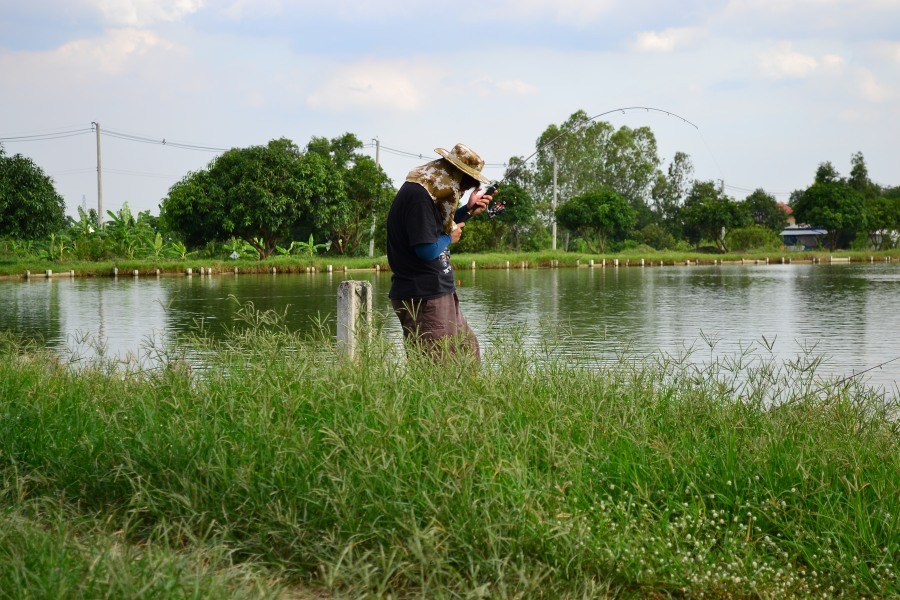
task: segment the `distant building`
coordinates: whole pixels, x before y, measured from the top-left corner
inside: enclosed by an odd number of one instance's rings
[[[790,226],[781,231],[780,236],[782,237],[784,246],[789,249],[803,250],[816,249],[822,246],[827,233],[825,229],[802,226]]]

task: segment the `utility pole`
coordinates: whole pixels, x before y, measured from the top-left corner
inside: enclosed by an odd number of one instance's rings
[[[374,257],[374,237],[376,225],[376,216],[373,209],[372,218],[372,222],[370,230],[369,258]],[[373,141],[375,142],[375,158],[376,166],[380,166],[380,142],[376,137]]]
[[[97,184],[98,188],[97,209],[98,225],[101,229],[103,225],[102,196],[102,179],[101,156],[100,133],[100,124],[97,122],[91,122],[95,126],[96,136],[97,166]]]
[[[552,188],[553,186],[552,195],[552,250],[557,250],[557,225],[555,213],[557,205],[557,185],[558,165],[556,156],[553,155],[553,173]]]

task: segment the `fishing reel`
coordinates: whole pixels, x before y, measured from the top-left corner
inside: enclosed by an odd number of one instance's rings
[[[492,219],[505,210],[505,204],[501,202],[492,201],[486,209],[486,214]],[[499,181],[496,180],[491,182],[485,190],[484,195],[493,195],[497,190],[499,186]]]

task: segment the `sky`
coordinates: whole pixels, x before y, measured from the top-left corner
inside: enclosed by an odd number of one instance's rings
[[[697,180],[716,180],[737,200],[760,187],[784,202],[792,191],[810,186],[819,163],[830,161],[842,175],[849,175],[853,153],[862,152],[872,180],[884,186],[900,186],[900,0],[495,0],[440,2],[343,0],[0,0],[0,140],[7,154],[27,155],[53,180],[73,216],[80,204],[96,209],[98,197],[96,122],[99,126],[103,210],[117,211],[127,202],[132,211],[156,214],[170,187],[191,172],[203,169],[222,151],[287,137],[303,148],[311,138],[355,134],[379,162],[398,187],[412,167],[437,157],[433,148],[465,143],[486,159],[485,175],[499,179],[509,158],[530,156],[542,131],[581,110],[619,127],[651,127],[665,168],[678,150],[691,156]]]

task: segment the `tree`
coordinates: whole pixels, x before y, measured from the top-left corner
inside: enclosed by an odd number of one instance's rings
[[[869,178],[867,167],[862,152],[857,152],[851,156],[851,173],[847,181],[848,185],[862,197],[868,219],[868,241],[874,247],[885,250],[893,247],[896,239],[896,233],[900,228],[900,200],[888,198],[885,192]]]
[[[118,255],[133,259],[137,251],[141,246],[149,243],[150,237],[155,232],[147,227],[137,227],[137,222],[126,201],[118,212],[107,211],[108,219],[105,224],[103,232],[108,240],[111,240],[115,251]]]
[[[876,199],[881,195],[879,186],[870,180],[864,158],[862,152],[857,152],[851,156],[851,173],[848,182],[851,188],[860,193],[866,202]]]
[[[491,218],[490,213],[484,213],[466,223],[465,232],[459,242],[458,252],[474,252],[486,250],[500,250],[504,243],[519,250],[522,238],[535,223],[536,205],[533,199],[523,186],[510,179],[501,184],[493,197],[492,206],[502,205],[504,209]]]
[[[781,207],[773,196],[767,193],[763,189],[759,188],[745,198],[743,202],[751,218],[755,224],[771,230],[780,231],[786,227],[788,223],[786,211]]]
[[[557,162],[557,185],[562,204],[569,198],[602,188],[614,191],[626,199],[634,211],[645,219],[649,213],[647,206],[660,161],[657,155],[657,144],[652,131],[646,127],[634,129],[622,127],[616,131],[608,122],[591,120],[584,111],[578,110],[562,126],[550,125],[537,141],[538,151],[535,166],[534,197],[549,198],[552,194],[553,156]]]
[[[522,235],[532,226],[537,215],[537,207],[533,198],[523,186],[517,183],[509,182],[499,188],[494,197],[494,202],[501,204],[504,208],[493,220],[506,228],[506,233],[512,235],[514,249],[519,250]]]
[[[653,206],[660,223],[673,235],[682,233],[678,230],[678,212],[690,190],[694,168],[689,156],[683,152],[677,152],[668,168],[666,175],[657,171],[656,179],[651,190],[651,197],[653,201]]]
[[[56,191],[52,181],[32,160],[19,154],[9,157],[0,145],[0,234],[24,240],[35,240],[44,238],[62,229],[66,222],[64,200]]]
[[[841,177],[829,161],[819,165],[814,182],[810,187],[796,195],[792,205],[797,221],[827,230],[826,243],[829,249],[833,250],[855,237],[856,232],[865,230],[869,219],[863,195],[851,186],[849,182]]]
[[[897,235],[900,230],[900,194],[890,197],[886,194],[867,201],[866,205],[869,216],[869,240],[873,247],[883,250],[892,249],[898,241]]]
[[[688,241],[698,247],[704,239],[715,241],[717,249],[721,252],[727,252],[725,236],[729,228],[742,226],[748,223],[749,217],[744,208],[722,192],[713,181],[697,182],[693,184],[680,214]]]
[[[302,153],[290,139],[282,138],[270,141],[268,145],[229,150],[212,161],[206,170],[188,174],[183,180],[172,187],[161,205],[161,218],[169,229],[178,232],[191,244],[201,244],[208,241],[237,237],[252,245],[263,259],[273,252],[278,241],[302,218],[311,218],[327,198],[346,196],[342,181],[322,156],[316,153]]]
[[[557,209],[556,214],[558,222],[562,226],[579,233],[589,245],[596,241],[599,252],[604,254],[608,238],[624,232],[635,224],[635,213],[623,196],[609,189],[599,189],[574,197]]]
[[[332,247],[343,253],[357,256],[368,243],[373,221],[384,224],[395,191],[389,177],[371,157],[356,152],[364,146],[354,134],[347,133],[340,137],[329,140],[322,137],[313,137],[307,147],[307,153],[318,155],[330,162],[335,175],[341,179],[344,193],[316,199],[315,210],[310,223],[319,235],[333,242]]]

